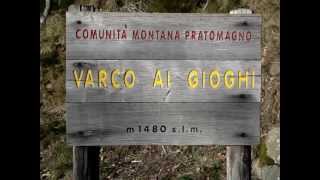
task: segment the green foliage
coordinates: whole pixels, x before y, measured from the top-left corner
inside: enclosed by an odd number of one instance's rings
[[[74,3],[74,0],[51,0],[51,10],[58,10],[63,9],[61,10],[66,10],[69,6],[70,5]]]
[[[220,145],[216,145],[216,147],[215,147],[217,152],[221,152],[225,151],[226,147],[227,146]]]
[[[50,11],[58,10],[62,10],[66,11],[69,6],[70,5],[74,3],[74,0],[50,0]],[[47,0],[40,0],[40,14],[43,13],[44,10],[46,5],[45,2]]]
[[[100,1],[104,2],[105,3],[107,2],[104,0],[99,0],[101,1],[97,0],[79,0],[78,3],[84,5],[93,5],[97,7],[98,6]]]
[[[116,5],[119,7],[121,7],[125,5],[125,4],[124,0],[115,0]]]
[[[72,170],[72,146],[67,145],[64,141],[57,141],[57,142],[51,145],[50,146],[48,150],[43,153],[44,154],[40,163],[40,170],[43,172],[47,172],[43,174],[45,174],[46,178],[51,179],[60,179],[64,177],[66,172]]]
[[[116,167],[112,166],[113,165],[109,162],[103,161],[101,164],[100,169],[101,167],[101,172],[102,176],[106,177],[107,176],[111,174],[111,173],[115,171]]]
[[[211,169],[212,169],[211,177],[215,180],[220,180],[220,178],[222,171],[223,167],[222,169],[222,162],[219,160],[215,160],[213,163],[213,165]]]
[[[41,15],[44,10],[45,6],[45,0],[40,0],[40,13]]]
[[[158,12],[177,13],[183,13],[196,12],[199,7],[199,1],[191,0],[155,0],[150,3],[148,10],[148,12]]]
[[[192,180],[194,179],[189,176],[185,175],[185,176],[178,177],[180,178],[177,180]]]
[[[66,176],[68,171],[72,171],[72,147],[66,144],[65,139],[65,133],[66,125],[64,117],[64,111],[56,111],[58,112],[41,113],[40,130],[40,147],[41,151],[40,170],[43,179],[50,179],[54,180],[59,179]]]
[[[257,147],[257,152],[256,152],[257,154],[256,155],[259,159],[259,165],[260,167],[268,165],[273,165],[274,163],[273,159],[268,156],[267,153],[267,147],[265,143],[261,142]]]
[[[57,52],[56,51],[57,47],[61,46],[65,46],[65,17],[58,13],[48,17],[45,23],[40,32],[40,58],[42,59],[51,58],[55,56]]]
[[[55,147],[54,151],[53,156],[56,160],[56,163],[54,169],[57,171],[62,172],[58,174],[63,174],[63,172],[67,169],[71,169],[72,167],[72,147],[67,145],[64,143],[59,144]]]
[[[262,33],[263,37],[263,45],[265,45],[269,47],[271,51],[272,52],[276,52],[274,53],[280,54],[280,25],[279,27],[280,21],[280,4],[278,0],[266,1],[268,0],[262,0],[260,3],[262,4],[257,9],[257,13],[263,14],[262,15],[263,29]]]
[[[229,13],[230,10],[238,8],[243,8],[248,7],[244,1],[242,0],[209,0],[208,4],[205,9],[203,9],[206,2],[207,1],[197,0],[155,0],[150,3],[148,11],[151,12],[159,12],[180,13],[190,13],[195,12],[216,13]]]
[[[222,160],[218,160],[217,159],[213,160],[213,161],[211,166],[204,166],[201,170],[201,174],[205,174],[209,175],[210,179],[216,180],[220,180],[224,170],[224,165]]]
[[[166,177],[161,177],[161,180],[170,180],[173,179],[168,176],[164,176]]]
[[[230,10],[240,8],[245,7],[244,2],[243,4],[242,0],[210,0],[204,12],[211,13],[229,13]]]
[[[44,147],[42,148],[47,148],[48,145],[54,142],[59,140],[61,137],[61,136],[65,134],[66,124],[64,117],[63,112],[59,113],[54,113],[56,114],[48,113],[41,113],[41,120],[42,118],[40,129],[40,139],[42,143],[40,144]]]
[[[96,0],[79,0],[79,4],[86,4],[84,5],[94,4],[98,1]]]

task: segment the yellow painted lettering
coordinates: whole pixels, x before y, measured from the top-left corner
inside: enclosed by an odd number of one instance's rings
[[[205,85],[206,75],[204,71],[202,74],[202,88],[205,88]]]
[[[210,86],[215,89],[219,87],[220,81],[220,74],[218,70],[213,70],[215,71],[211,71],[209,78]]]
[[[171,86],[172,84],[170,71],[167,71],[167,87],[170,88],[171,88]]]
[[[129,70],[126,71],[124,77],[124,81],[125,87],[130,89],[134,87],[136,77],[134,71],[129,69]],[[128,81],[128,78],[130,78],[130,81]]]
[[[80,75],[78,78],[78,75],[77,70],[73,70],[73,73],[77,88],[81,87],[80,86],[80,83],[82,78],[83,72],[83,70],[80,71]]]
[[[154,82],[153,83],[153,87],[160,86],[162,89],[163,85],[163,84],[160,71],[161,70],[157,69],[155,75]]]
[[[98,74],[99,88],[103,87],[104,88],[108,87],[107,86],[107,73],[105,69],[100,69]]]
[[[89,84],[92,88],[94,84],[92,73],[93,72],[89,69],[88,69],[85,82],[85,88],[89,86]]]
[[[116,76],[119,76],[120,74],[120,70],[118,69],[114,69],[111,74],[111,83],[113,88],[120,88],[120,83],[116,80]]]
[[[188,83],[189,87],[193,88],[193,89],[198,87],[198,71],[194,70],[192,70],[189,72],[188,79]]]
[[[253,69],[252,74],[251,81],[252,89],[254,89],[255,85],[255,73]]]
[[[246,70],[245,75],[242,75],[241,71],[238,71],[238,87],[241,88],[241,85],[242,81],[245,81],[245,87],[248,88],[248,73]]]
[[[229,89],[233,88],[234,84],[234,74],[232,70],[226,70],[224,77],[225,85],[225,87]]]

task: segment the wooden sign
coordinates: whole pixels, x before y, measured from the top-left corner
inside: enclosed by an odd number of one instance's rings
[[[67,32],[66,37],[67,50],[66,71],[67,140],[69,144],[80,146],[101,145],[164,144],[179,145],[199,145],[210,144],[233,145],[247,145],[259,143],[260,135],[260,101],[261,79],[260,49],[261,31],[261,17],[256,15],[203,14],[133,13],[79,12],[67,12],[66,21]]]

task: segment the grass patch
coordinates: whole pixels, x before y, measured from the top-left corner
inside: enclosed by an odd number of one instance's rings
[[[179,180],[193,180],[193,178],[189,176],[185,175],[186,176],[182,176],[177,179]]]
[[[261,142],[257,147],[257,152],[256,157],[258,157],[259,161],[259,166],[261,167],[269,165],[273,165],[274,164],[274,160],[270,158],[267,154],[267,147],[265,143],[263,142]]]
[[[57,48],[60,46],[65,46],[65,16],[60,13],[55,13],[54,15],[48,16],[45,23],[41,29],[40,34],[40,59],[49,59],[55,57],[55,56],[57,52]]]
[[[206,8],[205,10],[204,8],[204,12],[209,13],[229,13],[229,11],[235,9],[239,8],[243,8],[246,7],[245,3],[241,0],[210,0]]]
[[[163,12],[170,13],[185,13],[196,12],[201,4],[197,3],[201,1],[187,0],[154,0],[156,1],[152,1],[149,5],[149,8],[146,10],[149,12],[158,12],[165,13]]]
[[[52,180],[64,178],[63,177],[67,174],[65,173],[72,170],[72,147],[68,145],[63,141],[57,141],[49,146],[42,154],[40,164],[40,172],[45,172],[43,176],[42,175],[42,179],[48,179]]]

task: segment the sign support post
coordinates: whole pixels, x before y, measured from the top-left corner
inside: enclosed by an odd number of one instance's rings
[[[98,146],[74,146],[73,149],[73,174],[74,180],[99,180],[100,170],[99,165],[100,165],[99,161],[100,161],[99,157],[100,147]]]
[[[251,146],[246,145],[244,146],[227,146],[227,180],[251,180]]]

